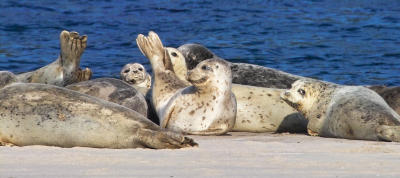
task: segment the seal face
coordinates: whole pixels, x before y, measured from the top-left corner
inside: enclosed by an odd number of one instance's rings
[[[135,88],[143,88],[147,90],[150,89],[151,85],[151,77],[146,71],[146,70],[143,65],[142,65],[138,63],[129,63],[131,64],[127,64],[121,69],[120,74],[121,79],[131,85]]]
[[[144,55],[149,59],[153,69],[154,75],[154,83],[152,93],[152,102],[160,119],[161,126],[172,130],[179,131],[189,134],[210,135],[217,135],[226,133],[234,126],[236,111],[236,101],[231,89],[231,73],[229,64],[225,61],[216,59],[203,61],[196,68],[189,72],[188,76],[188,80],[192,82],[190,86],[177,77],[168,61],[169,56],[168,51],[163,46],[160,39],[154,32],[150,32],[148,38],[140,34],[137,39],[137,44]]]
[[[138,113],[123,106],[70,90],[52,85],[19,83],[15,83],[6,86],[0,90],[0,143],[10,143],[18,146],[35,145],[42,145],[66,147],[73,147],[78,146],[85,147],[108,148],[135,148],[140,147],[157,148],[177,148],[188,147],[197,145],[193,140],[176,133],[165,131]]]
[[[377,94],[373,91],[364,87],[358,86],[347,86],[313,80],[302,79],[293,83],[291,89],[286,91],[281,94],[282,99],[302,113],[309,121],[307,128],[310,135],[317,135],[325,137],[334,137],[352,139],[375,140],[400,141],[399,136],[400,116],[388,106],[386,102]]]
[[[82,81],[85,81],[90,79],[92,75],[92,71],[88,68],[84,70],[80,70],[80,59],[87,45],[87,36],[81,36],[76,32],[70,32],[63,30],[60,35],[60,44],[61,50],[60,55],[57,60],[52,63],[37,70],[30,72],[24,73],[17,75],[18,82],[29,83],[39,83],[50,84],[60,86],[66,86],[66,85]]]
[[[137,112],[143,115],[143,116],[147,116],[147,110],[148,110],[146,101],[143,95],[124,81],[112,78],[99,78],[93,80],[85,81],[66,86],[66,88],[86,94],[108,101],[124,106]]]

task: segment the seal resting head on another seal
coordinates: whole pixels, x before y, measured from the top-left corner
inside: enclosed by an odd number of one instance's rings
[[[306,132],[307,120],[297,111],[291,107],[280,98],[280,94],[284,89],[267,88],[236,84],[232,84],[232,91],[236,97],[237,107],[237,112],[235,125],[232,131],[259,132]],[[167,54],[171,61],[173,70],[179,79],[186,81],[188,80],[186,62],[183,54],[175,48],[167,47]],[[215,56],[209,59],[220,59]],[[190,53],[191,56],[194,53]]]
[[[293,83],[291,89],[286,91],[281,94],[282,99],[302,113],[309,121],[307,128],[310,135],[317,135],[325,137],[334,137],[352,139],[373,140],[400,141],[400,116],[375,92],[367,88],[359,86],[347,86],[314,80],[306,79],[302,79]]]
[[[293,82],[304,77],[299,76],[291,74],[278,70],[271,68],[266,67],[252,64],[240,63],[231,63],[232,77],[232,82],[238,84],[254,86],[270,88],[288,89]],[[188,69],[192,69],[201,61],[213,58],[220,58],[210,50],[204,46],[200,44],[184,44],[177,49],[183,54],[184,58],[185,57]]]
[[[200,63],[196,68],[189,72],[188,78],[192,85],[187,87],[186,83],[179,79],[174,72],[170,70],[170,66],[166,58],[167,52],[157,34],[153,32],[149,32],[148,38],[141,34],[137,38],[137,44],[142,52],[150,61],[152,66],[154,77],[154,83],[152,91],[152,102],[160,119],[161,126],[172,130],[179,131],[189,134],[210,135],[218,135],[226,133],[232,129],[235,123],[236,109],[236,100],[231,90],[231,73],[229,63],[223,60],[207,60]]]

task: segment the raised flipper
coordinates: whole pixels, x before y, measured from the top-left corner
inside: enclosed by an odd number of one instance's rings
[[[400,126],[392,126],[382,125],[377,127],[376,132],[379,139],[386,141],[400,142]]]

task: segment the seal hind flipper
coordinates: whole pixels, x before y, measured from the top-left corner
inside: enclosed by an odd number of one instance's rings
[[[140,138],[141,143],[142,143],[147,147],[158,149],[166,148],[169,149],[174,149],[178,148],[191,147],[198,146],[198,144],[192,139],[170,131],[162,131],[156,132],[152,130],[146,129],[139,129],[138,134],[137,134]]]
[[[382,126],[378,126],[376,130],[376,133],[379,139],[386,141],[400,142],[400,126],[394,126],[380,125]]]

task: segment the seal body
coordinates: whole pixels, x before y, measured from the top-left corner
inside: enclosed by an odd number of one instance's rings
[[[317,135],[325,137],[334,137],[352,139],[375,140],[400,141],[399,133],[400,120],[400,116],[391,108],[387,104],[378,94],[371,90],[360,86],[346,86],[313,80],[302,79],[295,82],[290,90],[283,92],[281,96],[285,101],[303,114],[309,121],[307,128],[310,135]]]
[[[189,72],[188,80],[193,85],[188,87],[185,82],[179,79],[173,71],[169,70],[171,66],[167,62],[167,51],[163,46],[160,39],[154,32],[150,32],[148,37],[141,35],[138,36],[137,41],[139,48],[142,52],[150,61],[153,69],[154,79],[154,84],[152,88],[152,101],[160,121],[161,127],[183,132],[188,134],[211,135],[218,135],[223,134],[231,130],[234,126],[236,113],[236,101],[231,89],[231,73],[229,64],[222,60],[206,60],[199,64],[196,68]]]
[[[280,93],[284,91],[283,89],[276,89],[234,84],[231,91],[235,94],[237,101],[237,111],[236,122],[233,131],[254,132],[306,132],[307,120],[296,110],[283,101],[280,97]]]
[[[136,89],[140,91],[143,95],[146,95],[147,91],[150,89],[151,85],[151,77],[146,71],[146,70],[143,65],[142,65],[138,63],[129,63],[131,64],[127,64],[121,69],[120,74],[121,79],[132,86]]]
[[[91,79],[92,74],[91,70],[87,67],[84,71],[80,69],[80,60],[81,56],[85,49],[87,44],[87,36],[81,36],[76,32],[62,31],[60,35],[60,41],[61,51],[60,55],[57,60],[50,64],[34,71],[30,72],[24,73],[17,75],[18,82],[29,83],[39,83],[50,84],[60,86],[65,86],[74,83]]]
[[[258,87],[246,85],[234,84],[232,86],[232,91],[236,97],[237,103],[237,112],[235,125],[232,131],[259,132],[306,132],[307,121],[304,117],[280,98],[280,93],[284,90],[280,89]],[[179,79],[186,81],[188,77],[185,58],[183,54],[178,50],[174,48],[166,48],[172,63],[173,70]],[[188,54],[194,58],[198,59],[200,58],[193,54],[192,50],[188,50]],[[194,52],[199,49],[199,52],[205,53],[208,51],[203,49],[204,48],[194,48]],[[207,54],[202,54],[199,56],[207,56]]]
[[[128,84],[121,80],[112,78],[99,78],[93,80],[85,81],[66,86],[66,88],[86,94],[108,101],[124,106],[137,112],[143,115],[143,116],[147,116],[147,110],[148,110],[146,101],[143,95],[134,88]]]
[[[108,148],[134,148],[138,147],[161,148],[178,148],[196,145],[191,139],[175,133],[164,131],[138,113],[125,107],[67,89],[51,85],[38,84],[14,83],[8,85],[0,90],[0,142],[13,144],[18,146],[35,145],[43,145],[65,147],[73,147],[78,146],[85,147]]]
[[[387,103],[387,104],[399,114],[400,114],[400,87],[395,87],[377,86],[369,86],[368,88],[374,91],[380,95]]]

